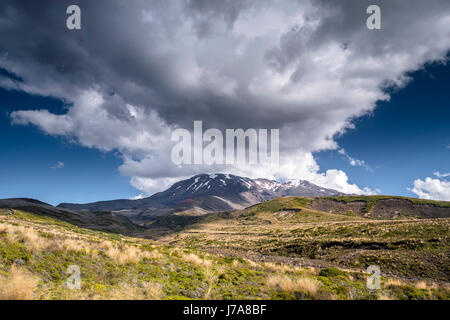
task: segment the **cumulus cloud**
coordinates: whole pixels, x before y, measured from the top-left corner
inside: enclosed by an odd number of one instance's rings
[[[373,110],[377,101],[390,99],[386,87],[403,87],[408,81],[407,72],[421,68],[426,62],[443,61],[450,47],[450,4],[447,0],[417,1],[377,1],[382,10],[382,30],[368,30],[365,23],[368,1],[291,0],[181,1],[174,2],[137,0],[126,4],[119,0],[38,2],[3,0],[0,5],[0,66],[17,77],[0,77],[0,87],[60,98],[70,106],[60,114],[53,114],[46,110],[17,110],[11,113],[12,122],[19,125],[34,124],[47,134],[69,137],[84,146],[107,151],[118,150],[123,160],[119,171],[130,177],[132,185],[146,193],[162,189],[170,181],[201,172],[218,171],[243,174],[252,177],[300,178],[344,192],[369,193],[374,191],[349,183],[347,175],[341,169],[321,172],[313,156],[314,151],[339,148],[334,137],[344,134],[354,119]],[[193,120],[202,120],[205,128],[280,128],[280,167],[264,166],[175,166],[170,160],[170,132],[177,127],[192,129]],[[65,28],[64,13],[68,4],[79,4],[82,11],[82,30],[70,31]],[[365,162],[347,156],[350,163],[364,167]],[[38,28],[38,32],[30,32],[30,28]]]
[[[426,177],[425,180],[416,179],[413,184],[413,188],[407,189],[416,194],[421,198],[427,199],[438,200],[450,201],[450,182],[448,181]]]

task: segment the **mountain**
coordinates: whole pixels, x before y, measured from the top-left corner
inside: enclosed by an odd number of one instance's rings
[[[0,208],[4,208],[9,209],[11,214],[14,214],[16,210],[26,211],[37,215],[49,217],[70,223],[79,227],[102,231],[105,231],[119,233],[127,235],[133,235],[142,231],[142,228],[130,221],[127,217],[113,212],[97,211],[82,211],[80,212],[62,208],[58,208],[46,203],[34,199],[22,198],[12,198],[10,199],[0,199]]]
[[[105,211],[113,211],[125,215],[136,221],[142,222],[151,217],[168,215],[173,213],[195,215],[201,215],[212,212],[238,210],[243,209],[249,206],[279,197],[288,196],[334,196],[343,194],[335,190],[323,188],[304,180],[292,180],[284,182],[265,179],[253,179],[227,174],[200,174],[185,180],[179,181],[166,190],[155,194],[147,198],[135,200],[118,200],[106,201],[84,204],[77,204],[61,203],[58,207],[72,210]]]

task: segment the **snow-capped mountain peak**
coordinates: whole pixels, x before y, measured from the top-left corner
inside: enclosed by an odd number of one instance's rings
[[[157,212],[158,216],[162,212],[174,212],[188,208],[196,208],[205,212],[223,211],[239,209],[275,198],[285,196],[328,196],[342,194],[337,191],[320,187],[304,180],[277,181],[263,178],[255,179],[228,174],[218,173],[211,174],[200,174],[173,184],[169,189],[155,194],[150,197],[137,200],[114,200],[82,205],[64,204],[60,207],[90,210],[106,210],[111,211],[130,210],[134,212],[141,210],[153,214]]]

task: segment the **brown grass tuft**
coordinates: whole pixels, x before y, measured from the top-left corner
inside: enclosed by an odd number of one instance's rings
[[[38,285],[39,279],[31,274],[26,270],[22,268],[12,265],[10,272],[8,277],[0,282],[0,300],[29,300],[33,298],[33,293]]]
[[[312,297],[316,297],[319,289],[319,283],[311,278],[300,278],[294,280],[286,276],[277,275],[271,276],[267,279],[267,286],[280,290],[288,292],[302,292],[306,293]]]
[[[145,298],[149,300],[159,300],[161,299],[163,294],[161,286],[159,284],[150,282],[148,282],[143,284]]]

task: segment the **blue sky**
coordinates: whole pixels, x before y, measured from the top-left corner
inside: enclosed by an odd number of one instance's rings
[[[341,168],[347,173],[352,181],[373,188],[380,188],[383,194],[388,194],[410,196],[418,196],[408,190],[416,178],[422,178],[432,176],[434,172],[446,173],[450,172],[450,98],[450,65],[434,64],[411,74],[412,81],[404,88],[391,94],[390,102],[377,102],[377,107],[373,114],[359,118],[354,122],[356,128],[350,131],[337,140],[340,146],[346,150],[351,156],[365,161],[371,170],[353,166],[335,151],[326,151],[315,154],[322,169]]]
[[[408,190],[415,179],[430,176],[436,171],[443,173],[450,171],[450,116],[450,65],[434,64],[411,74],[412,80],[406,87],[393,93],[389,102],[380,102],[373,114],[362,117],[355,121],[355,128],[336,140],[352,157],[364,160],[369,169],[359,166],[351,166],[347,160],[335,150],[319,152],[315,155],[322,170],[337,168],[344,170],[349,177],[350,182],[369,187],[373,189],[378,188],[385,194],[412,196],[417,196]],[[95,149],[83,147],[64,138],[53,137],[44,133],[36,127],[12,125],[9,115],[13,110],[31,110],[43,108],[55,113],[65,113],[66,107],[62,101],[0,88],[1,131],[0,146],[0,175],[2,179],[0,186],[0,197],[30,197],[54,204],[62,202],[72,202],[79,203],[118,198],[130,198],[136,195],[136,190],[129,184],[129,178],[122,175],[117,171],[122,161],[115,152],[102,152]],[[62,168],[54,168],[59,160],[65,164]]]
[[[45,108],[57,113],[65,111],[64,103],[59,100],[32,95],[16,91],[11,91],[0,88],[0,126],[1,130],[0,147],[0,174],[1,178],[0,189],[0,198],[21,197],[29,197],[53,204],[57,204],[61,202],[89,202],[101,199],[129,198],[135,195],[136,191],[129,183],[129,179],[121,175],[117,169],[121,162],[113,152],[106,153],[93,149],[82,147],[64,138],[57,138],[47,135],[35,127],[12,125],[9,114],[14,110]],[[56,168],[58,160],[64,163],[63,168]]]
[[[448,25],[450,2],[446,0],[402,1],[379,0],[381,15],[381,29],[369,29],[366,23],[369,0],[353,1],[310,0],[173,2],[159,1],[133,1],[124,6],[122,0],[95,1],[43,0],[39,2],[4,0],[0,2],[0,197],[32,197],[54,204],[61,202],[85,202],[150,195],[166,188],[176,181],[201,173],[221,172],[254,178],[301,179],[346,193],[403,195],[450,201],[449,66],[450,39]],[[176,165],[171,158],[171,134],[177,128],[192,130],[194,121],[202,121],[204,129],[280,129],[280,163]],[[66,9],[76,2],[82,11],[80,29],[68,29]]]

